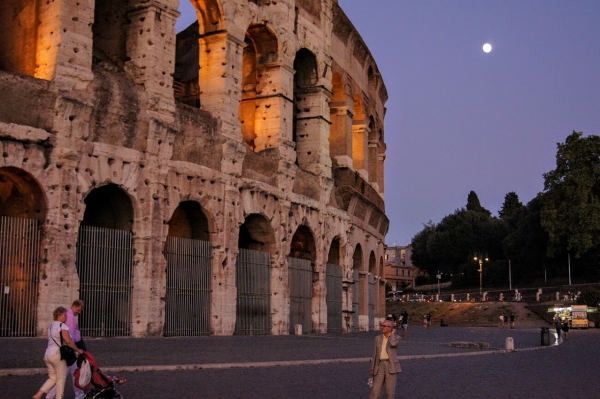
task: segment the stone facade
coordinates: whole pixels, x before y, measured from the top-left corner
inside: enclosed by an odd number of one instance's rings
[[[52,310],[82,295],[81,226],[93,226],[131,232],[131,287],[126,334],[138,337],[164,334],[168,262],[165,256],[165,240],[171,236],[210,242],[210,334],[229,335],[236,331],[237,300],[236,261],[241,247],[270,254],[270,334],[290,333],[289,257],[308,259],[312,268],[311,332],[328,332],[326,263],[342,265],[343,331],[368,330],[384,316],[384,240],[388,227],[383,198],[385,149],[383,120],[387,93],[371,53],[335,0],[193,0],[199,21],[176,36],[174,26],[178,16],[178,0],[57,0],[50,2],[8,0],[0,20],[0,216],[36,220],[42,235],[32,255],[39,259],[39,275],[20,277],[33,283],[36,293],[28,301],[34,305],[35,333],[42,335],[51,319]],[[18,273],[20,255],[0,257],[4,285]],[[5,325],[9,305],[3,304]],[[98,308],[89,302],[87,312]]]

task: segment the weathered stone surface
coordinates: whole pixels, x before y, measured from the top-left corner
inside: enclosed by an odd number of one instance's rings
[[[31,26],[18,22],[34,11],[26,0],[12,0],[9,7],[25,11],[0,17],[0,50],[5,50],[0,65],[0,216],[36,219],[43,233],[39,247],[39,275],[28,276],[37,293],[36,333],[42,334],[56,305],[66,305],[86,291],[81,273],[93,259],[80,260],[79,233],[87,226],[131,232],[131,255],[124,262],[131,266],[130,298],[111,307],[129,335],[144,336],[168,334],[168,271],[173,267],[164,251],[168,236],[210,242],[208,325],[204,333],[232,335],[238,322],[240,290],[236,265],[240,250],[259,250],[269,254],[269,334],[288,334],[294,327],[289,324],[292,305],[289,256],[310,260],[312,271],[309,278],[310,310],[304,333],[328,331],[326,263],[340,264],[343,270],[341,331],[367,330],[384,317],[383,258],[388,221],[383,200],[383,163],[385,156],[383,117],[387,93],[370,52],[335,1],[194,0],[200,21],[176,37],[174,27],[178,14],[175,0],[120,2],[56,0],[38,9],[38,38],[25,34]],[[19,261],[8,257],[0,267],[12,271]],[[93,317],[97,304],[90,303],[87,309]],[[23,53],[14,51],[21,46],[27,47]]]

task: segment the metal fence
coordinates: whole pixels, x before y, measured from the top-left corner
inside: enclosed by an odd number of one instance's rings
[[[373,274],[369,273],[368,276],[368,309],[369,327],[369,331],[373,331],[375,326],[374,327],[375,305],[375,279]]]
[[[266,335],[271,334],[271,323],[270,300],[271,293],[270,284],[270,269],[271,271],[270,253],[240,248],[236,264],[236,282],[237,290],[236,321],[235,334],[246,335]]]
[[[211,281],[212,259],[210,242],[206,241],[168,236],[166,241],[164,254],[167,261],[166,276],[165,317],[164,336],[194,336],[210,334]]]
[[[334,264],[326,263],[326,283],[327,293],[326,297],[327,313],[327,332],[341,333],[343,331],[342,324],[343,319],[342,316],[342,279],[343,273],[342,266]]]
[[[301,324],[303,333],[308,333],[312,332],[312,319],[311,315],[312,305],[312,265],[310,260],[288,257],[289,273],[290,307],[290,333],[294,333],[296,324]]]
[[[132,266],[132,234],[128,231],[119,230],[89,226],[80,226],[77,247],[77,270],[80,280],[80,298],[84,301],[86,306],[85,310],[79,317],[79,325],[83,335],[100,337],[109,336],[129,336],[131,329]]]
[[[0,337],[30,337],[36,335],[36,329],[39,270],[39,253],[41,233],[37,220],[1,216],[0,221],[0,284],[2,291],[0,299]]]
[[[359,271],[355,269],[353,271],[353,279],[354,283],[352,289],[352,331],[354,332],[359,331],[359,316],[360,292],[359,294],[360,280]]]

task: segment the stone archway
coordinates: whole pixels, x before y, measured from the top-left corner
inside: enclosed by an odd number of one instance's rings
[[[376,313],[377,300],[378,296],[378,289],[377,282],[375,281],[377,273],[377,264],[375,255],[374,251],[371,251],[369,257],[369,263],[368,286],[368,318],[369,330],[374,330],[375,328],[374,321]]]
[[[271,257],[275,250],[275,236],[274,231],[266,218],[258,213],[247,216],[244,223],[240,227],[238,243],[239,251],[236,264],[236,279],[237,293],[235,334],[246,335],[261,335],[270,334],[272,325],[271,320]]]
[[[340,261],[341,255],[340,241],[339,237],[335,237],[331,243],[328,255],[328,260],[326,266],[326,294],[327,316],[327,332],[343,332],[343,286],[342,282],[343,278],[343,268]]]
[[[309,333],[313,331],[312,315],[313,301],[313,281],[314,263],[316,260],[316,249],[314,237],[308,226],[300,225],[293,236],[290,247],[290,253],[288,258],[290,305],[290,333],[295,333],[298,324],[302,326],[302,332]]]
[[[357,244],[355,248],[352,260],[353,264],[353,280],[352,299],[352,331],[360,331],[360,322],[361,318],[360,315],[364,313],[363,308],[366,303],[365,299],[364,288],[366,282],[364,272],[361,274],[363,267],[363,254],[361,245]]]
[[[210,316],[211,300],[212,250],[209,239],[209,225],[208,220],[199,204],[193,201],[186,201],[179,204],[168,223],[169,230],[165,245],[164,255],[167,261],[166,272],[165,316],[164,336],[186,336],[209,335],[211,330]]]
[[[128,194],[115,184],[109,184],[92,190],[84,200],[86,207],[83,220],[79,228],[76,265],[80,281],[80,297],[86,304],[86,311],[81,314],[79,322],[82,333],[87,336],[129,336],[131,332],[133,265],[132,228],[133,224],[133,207]]]
[[[0,336],[4,337],[19,336],[35,336],[36,332],[40,251],[42,228],[47,212],[47,206],[45,196],[39,184],[27,171],[13,167],[0,168],[0,286],[4,290],[0,299]]]

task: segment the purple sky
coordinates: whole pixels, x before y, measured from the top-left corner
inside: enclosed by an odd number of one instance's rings
[[[555,168],[556,143],[561,142],[574,130],[600,136],[600,0],[501,0],[444,1],[437,0],[339,0],[340,4],[369,47],[377,62],[389,94],[385,124],[385,139],[387,147],[385,200],[390,229],[385,242],[389,245],[405,245],[430,220],[437,223],[445,216],[466,205],[469,191],[475,190],[483,206],[497,215],[506,193],[514,191],[525,204],[543,190],[543,174]],[[181,20],[195,18],[187,0],[181,0]],[[487,42],[493,45],[492,53],[484,54],[481,46]],[[179,21],[178,30],[190,23]]]

